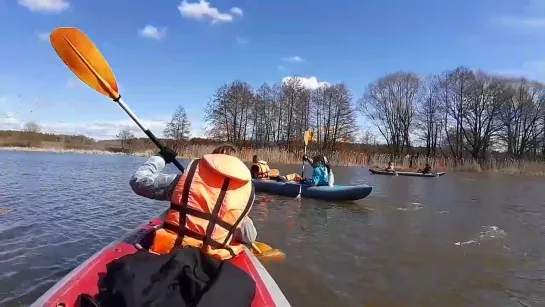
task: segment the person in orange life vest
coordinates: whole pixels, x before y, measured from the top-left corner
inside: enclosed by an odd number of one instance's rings
[[[253,163],[250,169],[251,175],[253,179],[269,179],[271,170],[266,161],[260,160],[259,160],[257,155],[253,155]]]
[[[161,173],[166,163],[171,163],[176,157],[176,153],[167,148],[161,150],[158,156],[150,157],[136,172],[130,180],[130,186],[136,194],[151,199],[171,201],[171,205],[166,213],[163,228],[157,230],[150,251],[160,254],[167,253],[179,246],[196,246],[215,257],[222,259],[229,259],[240,253],[243,249],[242,245],[233,242],[239,242],[250,244],[256,240],[257,232],[252,221],[247,215],[252,206],[255,196],[249,170],[238,158],[234,157],[236,150],[233,145],[227,144],[216,148],[213,152],[191,162],[183,174],[165,174]]]
[[[252,179],[272,179],[278,181],[284,182],[289,181],[300,180],[301,177],[295,173],[284,175],[280,175],[279,171],[276,169],[271,170],[266,161],[259,160],[257,155],[253,155],[253,164],[250,170],[252,175]]]

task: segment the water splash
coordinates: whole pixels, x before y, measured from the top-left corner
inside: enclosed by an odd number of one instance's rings
[[[507,235],[505,231],[500,228],[496,226],[481,226],[485,229],[479,233],[476,237],[464,242],[457,242],[453,244],[460,246],[463,245],[476,243],[479,244],[496,239],[500,239],[505,237]]]
[[[423,204],[416,202],[411,202],[411,203],[399,206],[396,207],[397,210],[402,211],[417,211],[423,208],[424,206]]]

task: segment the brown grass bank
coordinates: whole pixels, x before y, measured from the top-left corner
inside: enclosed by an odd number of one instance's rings
[[[539,162],[509,160],[500,162],[492,160],[482,164],[470,159],[464,159],[459,161],[449,158],[429,158],[421,157],[413,158],[412,165],[409,157],[395,159],[397,169],[403,170],[414,170],[424,167],[425,163],[430,163],[435,171],[456,172],[487,172],[522,175],[545,176],[545,163]],[[65,146],[61,143],[53,142],[42,142],[37,146],[4,146],[0,145],[0,149],[20,151],[95,154],[123,154],[146,157],[156,154],[158,150],[140,148],[133,150],[122,150],[117,147],[100,146],[94,145],[81,146],[81,148],[72,148],[75,146]],[[328,159],[333,166],[372,167],[386,167],[391,158],[388,154],[370,153],[363,151],[337,151],[327,155]],[[260,159],[273,163],[288,164],[300,164],[304,150],[289,151],[279,148],[267,148],[257,149],[243,148],[238,152],[238,157],[247,162],[251,162],[253,154],[257,154]],[[179,153],[179,158],[191,159],[199,157],[212,151],[217,145],[204,145],[195,144],[184,147]],[[306,155],[311,156],[318,152],[309,149]]]

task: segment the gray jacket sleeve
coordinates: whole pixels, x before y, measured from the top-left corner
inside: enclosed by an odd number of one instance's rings
[[[247,215],[241,222],[234,235],[234,241],[239,242],[241,242],[247,244],[252,244],[256,239],[257,235],[257,231],[252,221]]]
[[[159,200],[170,200],[174,188],[182,175],[180,174],[165,174],[161,173],[165,166],[165,162],[163,158],[159,156],[152,156],[137,170],[130,180],[130,186],[136,194],[147,198]]]

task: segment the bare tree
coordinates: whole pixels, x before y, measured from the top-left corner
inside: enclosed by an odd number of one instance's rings
[[[24,124],[23,131],[27,132],[36,133],[40,133],[42,129],[40,125],[35,122],[30,121],[32,122],[27,122]]]
[[[131,150],[131,148],[132,144],[136,138],[134,133],[133,133],[129,127],[124,127],[116,136],[116,137],[121,143],[122,150],[125,151],[126,149]]]
[[[438,77],[438,90],[440,99],[444,109],[443,126],[445,134],[445,141],[450,149],[452,155],[457,162],[462,158],[464,150],[465,141],[463,135],[463,118],[470,88],[475,78],[474,72],[464,67],[460,67],[445,73]]]
[[[294,144],[302,144],[303,132],[309,128],[310,104],[310,89],[305,88],[300,78],[295,76],[288,79],[282,84],[281,100],[282,99],[284,122],[282,126],[283,137],[283,141],[287,146],[289,151]]]
[[[185,110],[182,106],[178,106],[172,117],[170,121],[166,123],[166,126],[164,130],[164,136],[167,138],[172,140],[172,149],[177,152],[179,152],[185,142],[189,141],[191,134],[191,124],[188,118],[188,116]]]
[[[224,85],[218,88],[214,96],[207,104],[205,118],[204,118],[208,125],[207,134],[214,138],[228,141],[238,146],[242,146],[246,140],[249,126],[250,113],[251,107],[254,102],[255,98],[253,91],[249,84],[239,81],[235,81],[229,85]]]
[[[427,77],[425,84],[423,85],[421,98],[417,114],[417,123],[419,138],[423,142],[426,149],[426,157],[436,156],[438,146],[440,146],[440,138],[443,122],[443,116],[444,110],[440,102],[440,93],[439,95],[440,79],[436,76]]]
[[[545,110],[545,89],[544,85],[522,79],[501,79],[501,91],[500,109],[498,114],[501,124],[501,128],[499,134],[499,138],[506,147],[507,153],[513,158],[519,159],[531,152],[539,150],[539,143],[543,136],[544,131],[539,125],[542,116]]]
[[[419,97],[421,90],[422,83],[420,78],[416,74],[401,72],[397,72],[383,77],[370,84],[363,97],[359,100],[358,105],[360,112],[368,118],[377,128],[386,142],[391,153],[395,156],[399,156],[406,150],[411,152],[411,147],[410,136]]]
[[[464,147],[470,154],[472,158],[482,163],[486,160],[486,154],[492,144],[493,138],[499,129],[497,118],[499,110],[499,98],[501,91],[501,85],[497,80],[482,72],[477,72],[464,100],[464,111],[462,114],[462,123],[461,128],[464,138]]]
[[[341,83],[329,86],[325,86],[316,90],[313,94],[314,121],[313,126],[316,131],[316,140],[318,144],[322,149],[335,150],[337,143],[349,141],[354,141],[357,130],[355,110],[352,101],[352,96],[345,84]]]

